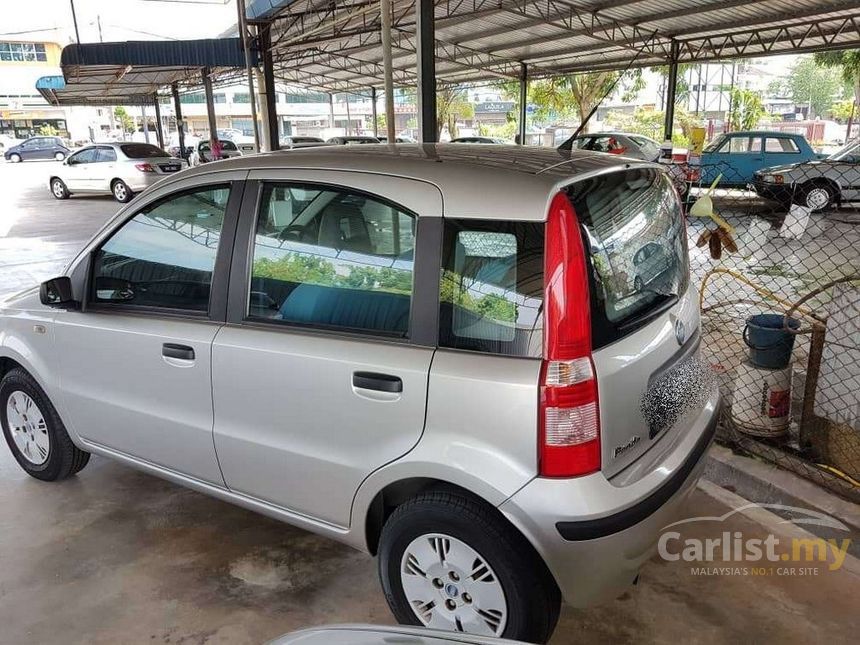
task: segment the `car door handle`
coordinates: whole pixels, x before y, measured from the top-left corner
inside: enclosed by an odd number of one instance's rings
[[[162,347],[162,357],[186,360],[195,360],[195,352],[192,347],[184,345],[171,343],[164,343]]]
[[[402,379],[396,376],[372,372],[360,371],[355,371],[352,377],[352,383],[354,387],[364,389],[390,393],[400,393],[403,389]]]

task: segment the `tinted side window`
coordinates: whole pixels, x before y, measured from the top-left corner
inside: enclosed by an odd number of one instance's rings
[[[146,208],[124,224],[95,254],[91,298],[97,302],[204,312],[208,310],[209,296],[217,249],[230,190],[226,184],[198,189],[175,195]]]
[[[391,204],[359,193],[329,187],[271,184],[265,188],[256,232],[248,309],[250,317],[296,324],[407,337],[410,314],[413,272],[413,250],[415,242],[415,217]]]
[[[544,223],[468,220],[446,220],[444,233],[443,264],[440,288],[440,346],[505,355],[539,357],[542,352],[542,328]]]
[[[69,160],[69,164],[82,164],[95,162],[97,158],[97,150],[94,148],[87,148],[71,156]]]
[[[117,160],[117,156],[115,150],[109,147],[99,147],[97,154],[97,162],[113,162]]]

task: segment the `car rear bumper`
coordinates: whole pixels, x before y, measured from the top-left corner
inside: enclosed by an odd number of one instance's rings
[[[500,509],[531,542],[544,560],[568,603],[577,608],[613,599],[633,583],[641,567],[654,553],[661,530],[676,519],[683,503],[694,487],[704,467],[704,456],[713,440],[719,415],[720,399],[716,387],[702,410],[660,463],[634,482],[618,487],[600,473],[573,479],[535,479],[501,505]]]
[[[145,173],[141,172],[123,178],[123,179],[132,191],[136,193],[144,190],[166,177],[174,176],[177,173]]]

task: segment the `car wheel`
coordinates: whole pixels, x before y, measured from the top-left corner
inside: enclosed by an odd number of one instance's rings
[[[59,200],[66,199],[70,196],[70,194],[66,186],[62,180],[58,178],[54,178],[51,182],[51,191],[54,197]]]
[[[399,506],[386,521],[380,538],[378,563],[381,582],[388,603],[398,622],[445,630],[542,643],[549,639],[557,623],[561,601],[559,589],[543,562],[526,540],[493,509],[462,492],[434,491],[419,495]]]
[[[64,161],[66,157],[65,153],[62,152],[58,152],[54,154],[54,159],[58,161]]]
[[[820,211],[829,209],[835,200],[836,196],[835,190],[827,184],[819,183],[800,186],[800,205],[804,206],[811,211]]]
[[[89,459],[89,453],[81,450],[74,445],[56,411],[45,393],[31,375],[21,368],[16,368],[7,373],[0,382],[0,421],[5,439],[13,455],[23,470],[35,478],[46,481],[62,480],[75,474],[85,467]]]
[[[23,160],[22,159],[20,155],[16,153],[13,153],[9,155],[9,161],[13,163],[19,163]]]
[[[116,200],[122,203],[127,203],[133,198],[134,194],[124,181],[117,179],[112,183],[111,188],[113,194]]]
[[[634,291],[639,292],[643,289],[644,285],[642,280],[639,276],[634,279]]]

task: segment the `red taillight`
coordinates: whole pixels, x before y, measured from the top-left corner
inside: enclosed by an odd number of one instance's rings
[[[142,172],[156,172],[154,167],[148,163],[142,163],[140,164],[135,164],[136,169]]]
[[[601,463],[600,448],[598,395],[591,353],[590,303],[585,252],[575,213],[565,194],[559,193],[552,200],[546,225],[545,242],[544,362],[541,373],[539,409],[540,443],[540,474],[546,477],[570,477],[583,475],[599,470]]]

